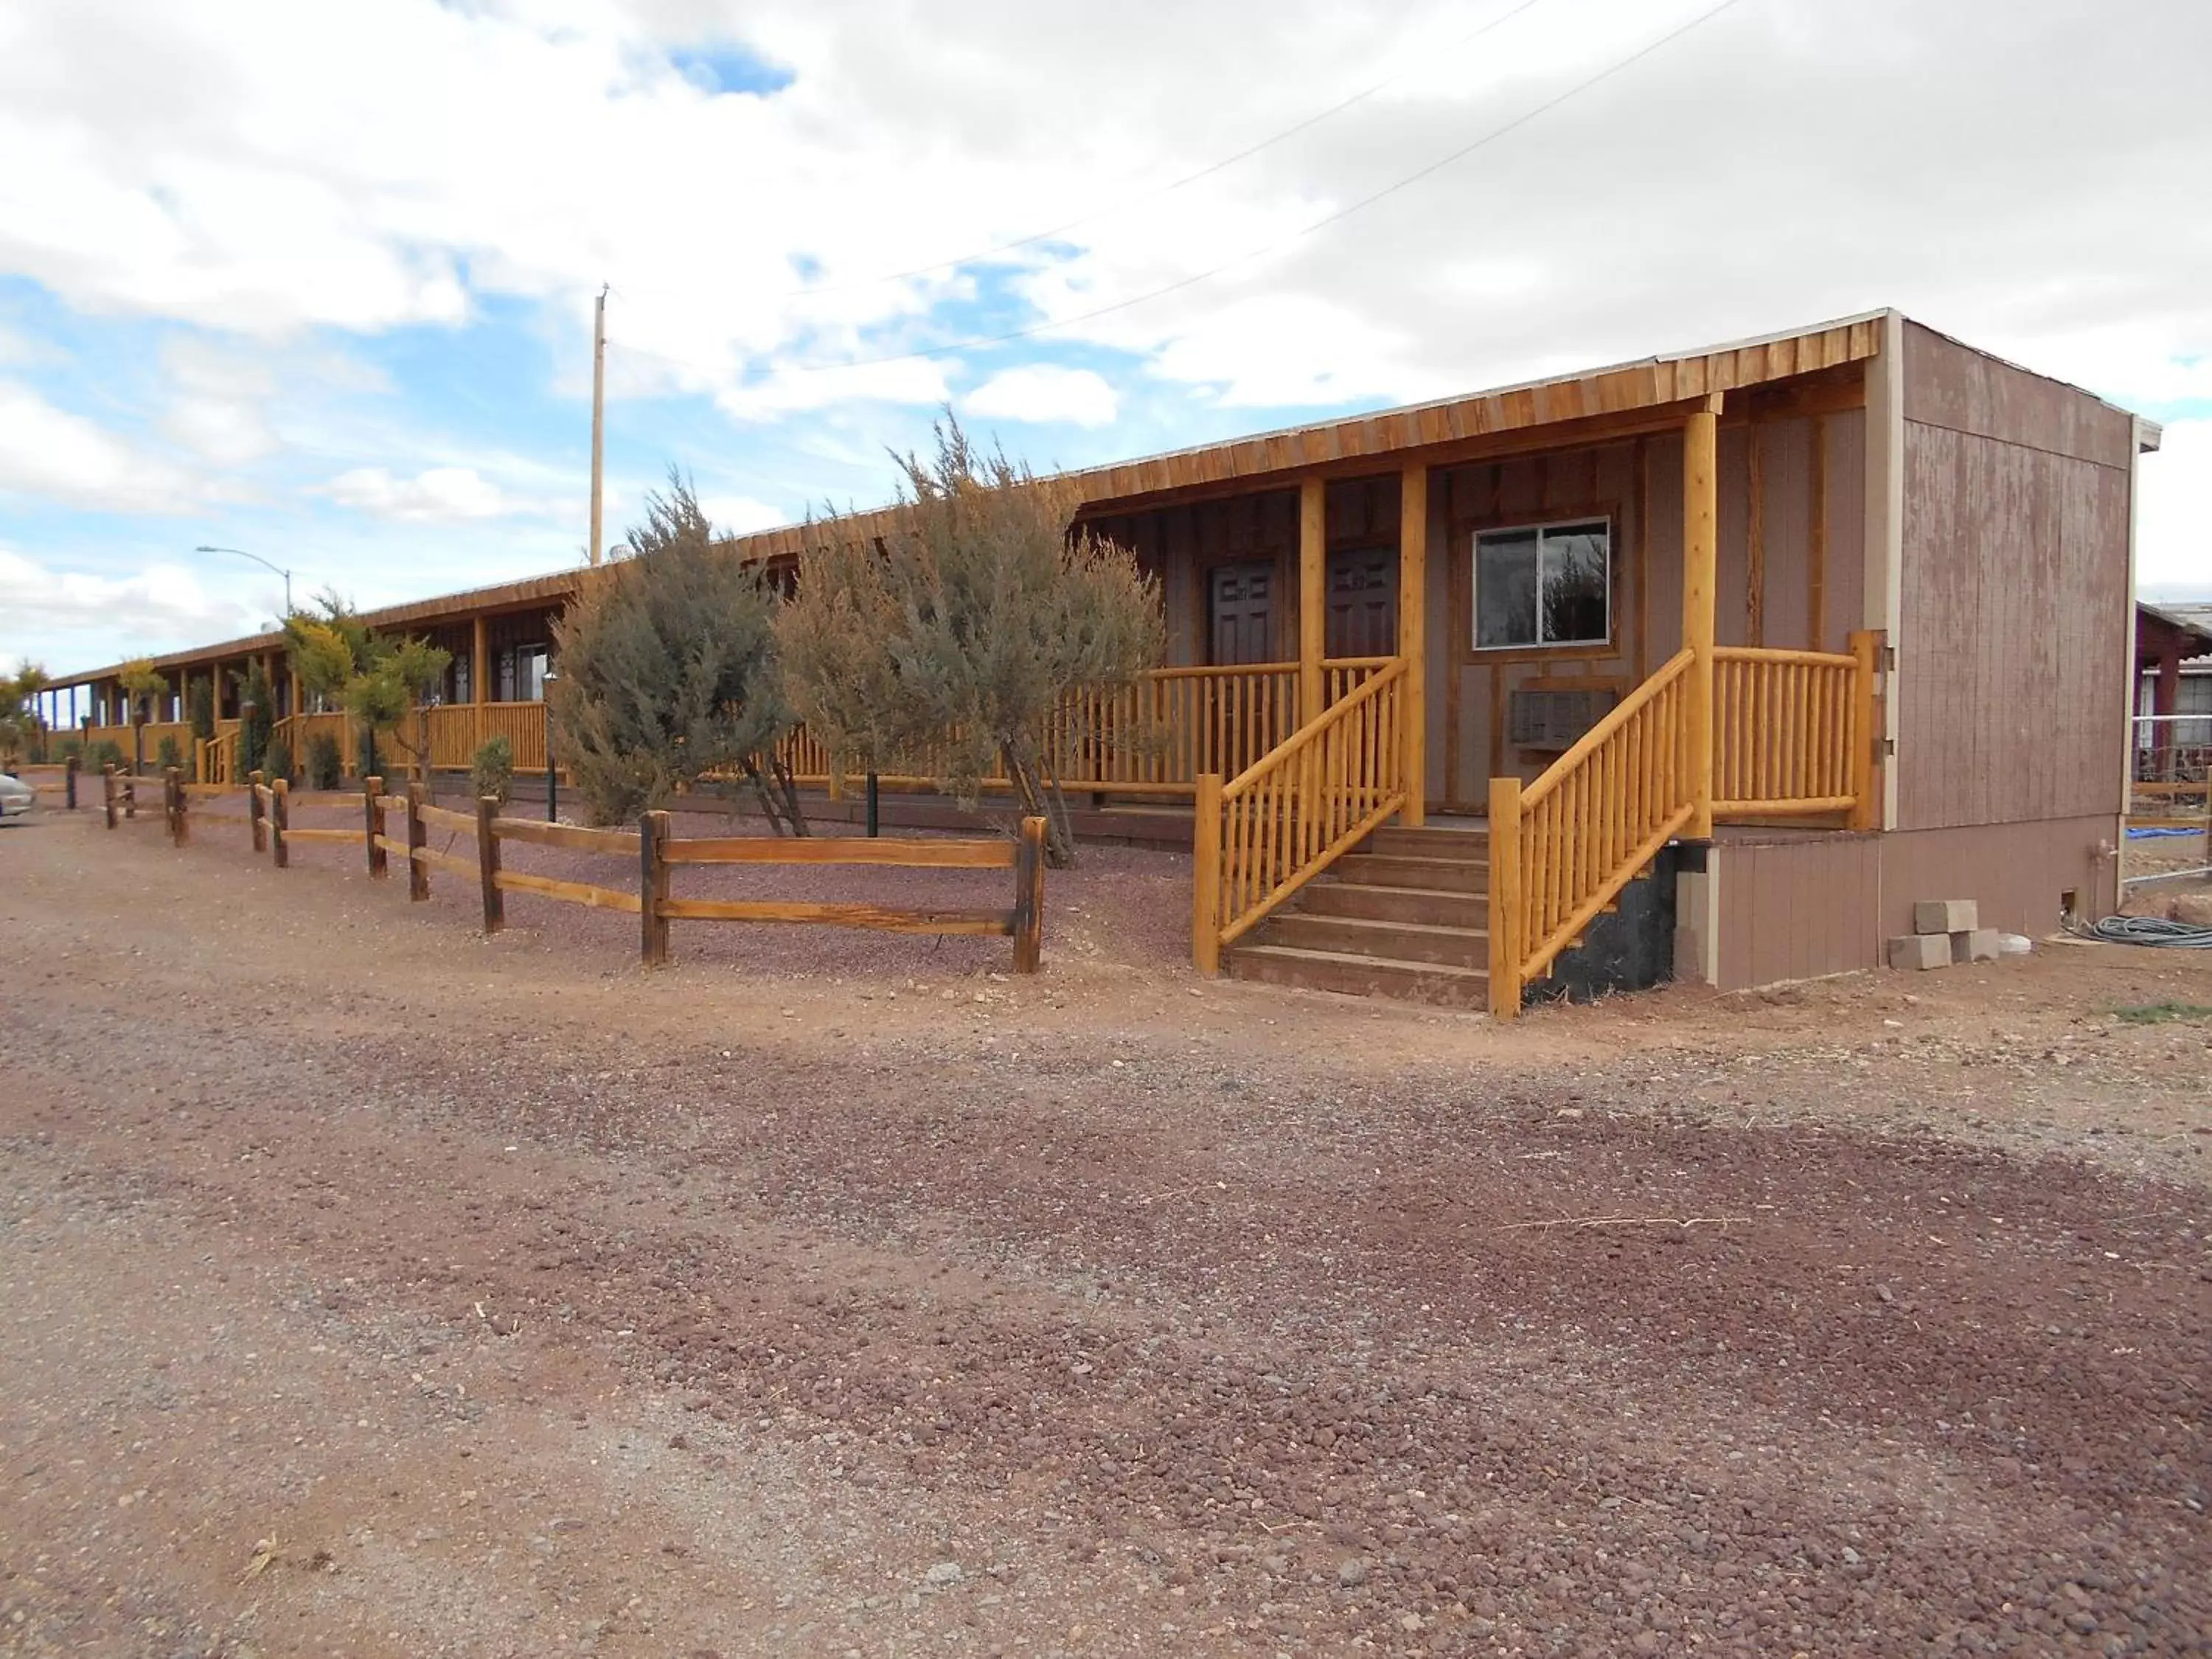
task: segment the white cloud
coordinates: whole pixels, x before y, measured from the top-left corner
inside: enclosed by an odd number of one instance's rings
[[[702,493],[698,501],[717,534],[741,534],[779,526],[790,522],[793,515],[764,501],[743,495]]]
[[[149,453],[95,422],[54,406],[33,388],[17,382],[0,381],[0,493],[13,491],[81,509],[130,514],[182,514],[203,505],[213,494],[205,485],[171,463]]]
[[[156,562],[129,576],[117,577],[55,568],[20,552],[0,546],[0,611],[13,638],[27,641],[34,637],[86,634],[139,641],[231,637],[251,630],[254,615],[246,607],[209,594],[191,571],[175,565]]]
[[[2137,583],[2140,588],[2159,588],[2171,595],[2212,599],[2212,418],[2177,421],[2166,425],[2160,452],[2142,458],[2139,464]]]
[[[387,468],[371,466],[353,469],[331,480],[322,492],[338,505],[380,518],[416,523],[458,523],[563,511],[562,503],[514,495],[471,467],[430,467],[411,477],[397,477]]]
[[[1094,371],[1049,364],[1033,364],[1005,370],[993,376],[963,398],[963,407],[974,415],[1030,423],[1065,423],[1087,427],[1111,425],[1118,414],[1118,401],[1112,385]]]

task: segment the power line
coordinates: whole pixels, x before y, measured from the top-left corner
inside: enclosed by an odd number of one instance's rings
[[[1370,83],[1335,103],[1233,154],[1154,188],[1034,233],[973,252],[878,276],[790,290],[786,297],[808,297],[839,294],[958,268],[1060,238],[1073,230],[1194,185],[1340,114],[1407,76],[1414,65]],[[1522,0],[1509,10],[1438,48],[1438,52],[1453,52],[1494,31],[1540,3],[1543,0]]]
[[[1416,184],[1516,131],[1636,64],[1738,3],[1740,0],[1719,0],[1718,3],[1630,55],[1461,148],[1373,192],[1315,220],[1285,236],[1174,283],[1085,312],[993,336],[975,337],[938,346],[832,364],[793,365],[799,372],[820,372],[928,358],[1014,342],[1121,312],[1196,285],[1289,246],[1344,220]]]
[[[1739,3],[1739,0],[1719,0],[1717,3],[1613,64],[1464,145],[1366,195],[1315,219],[1284,236],[1167,284],[1086,311],[990,336],[974,337],[933,346],[834,362],[786,364],[786,373],[816,374],[925,360],[1017,342],[1124,311],[1191,288],[1306,239],[1419,183],[1623,72]],[[696,373],[696,365],[617,341],[618,349]]]

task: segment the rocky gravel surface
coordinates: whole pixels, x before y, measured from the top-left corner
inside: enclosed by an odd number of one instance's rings
[[[280,874],[213,834],[185,849],[56,816],[0,835],[0,1653],[483,1655],[2200,1653],[2212,1650],[2212,1463],[2204,1437],[2212,1252],[2209,962],[2085,945],[1950,975],[1867,976],[1733,1000],[1672,992],[1518,1023],[1193,980],[1175,961],[1174,860],[1122,853],[1054,883],[1045,975],[1017,981],[997,959],[881,954],[867,937],[727,928],[659,975],[547,907],[479,941],[459,898],[414,906],[322,848]]]

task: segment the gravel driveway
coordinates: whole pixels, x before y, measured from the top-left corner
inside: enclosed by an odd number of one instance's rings
[[[2212,1301],[2207,962],[2087,945],[1910,981],[1884,975],[1736,1000],[1672,992],[1518,1023],[1194,980],[1177,964],[1175,865],[1127,853],[1053,881],[1043,975],[850,935],[719,933],[656,975],[567,912],[517,900],[501,939],[476,939],[461,896],[416,906],[326,848],[278,873],[210,826],[187,848],[57,813],[0,836],[0,1654],[477,1656],[2160,1653],[2212,1651],[2212,1478],[2204,1395]]]

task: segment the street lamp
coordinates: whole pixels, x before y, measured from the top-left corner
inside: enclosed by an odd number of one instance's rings
[[[557,672],[549,665],[540,676],[541,703],[544,713],[546,770],[546,817],[549,823],[557,823],[557,775],[555,762],[552,720],[550,697],[550,686],[558,678]]]
[[[285,613],[288,617],[293,614],[291,584],[292,573],[260,556],[246,550],[228,547],[202,544],[196,547],[195,550],[201,553],[220,553],[245,557],[264,567],[283,578],[285,584]]]

